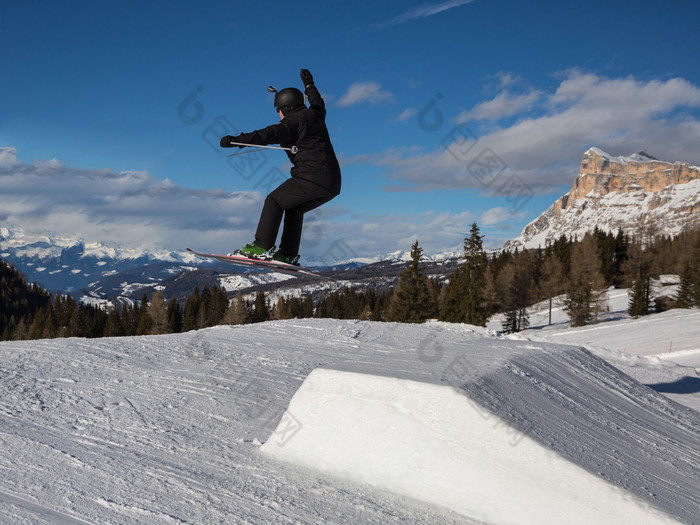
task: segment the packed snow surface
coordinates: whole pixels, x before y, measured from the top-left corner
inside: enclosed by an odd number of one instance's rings
[[[514,339],[562,343],[582,346],[609,362],[641,383],[649,385],[680,403],[700,411],[700,309],[676,309],[635,319],[631,318],[627,311],[630,298],[628,289],[609,289],[607,293],[607,313],[602,314],[600,323],[574,328],[569,327],[569,319],[562,306],[562,298],[557,298],[553,301],[551,315],[552,324],[549,326],[549,309],[546,301],[528,309],[532,328],[506,337]],[[677,292],[677,276],[662,276],[661,280],[652,282],[655,297],[674,296]],[[493,317],[487,326],[493,330],[500,329],[503,316]]]
[[[509,425],[503,424],[482,409],[456,388],[396,378],[317,369],[306,380],[294,397],[275,434],[283,439],[270,439],[261,449],[270,456],[398,492],[490,522],[531,524],[554,523],[602,523],[631,524],[672,523],[671,519],[659,515],[627,493],[559,456]],[[299,431],[289,440],[283,438],[293,426]]]
[[[433,523],[573,523],[594,515],[596,523],[696,522],[700,511],[700,429],[698,413],[630,377],[604,359],[577,345],[499,337],[484,329],[440,323],[417,325],[307,319],[208,329],[184,334],[125,338],[44,340],[0,343],[0,523],[387,523],[392,522]],[[680,316],[673,331],[683,332],[687,319]],[[434,483],[439,491],[420,490]],[[642,323],[624,329],[645,330]],[[294,450],[301,459],[289,462]]]

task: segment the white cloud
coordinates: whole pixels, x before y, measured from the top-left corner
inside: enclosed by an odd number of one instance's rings
[[[22,163],[17,159],[16,154],[16,148],[0,148],[0,169],[6,168],[10,168],[15,167]]]
[[[406,121],[418,113],[417,109],[411,107],[406,109],[397,116],[396,120],[399,122],[404,122]]]
[[[521,77],[512,73],[506,72],[501,71],[495,75],[495,78],[498,82],[499,88],[505,89],[511,86],[515,85],[521,81]]]
[[[487,119],[496,120],[516,114],[530,109],[539,99],[541,95],[539,92],[535,91],[519,95],[514,95],[508,91],[503,91],[491,100],[477,104],[472,110],[462,112],[456,119],[457,123],[465,123],[471,120],[480,120]]]
[[[199,190],[181,187],[166,179],[161,181],[142,171],[83,170],[66,166],[56,160],[28,164],[18,160],[14,148],[0,148],[0,220],[6,225],[17,225],[32,233],[50,232],[60,236],[121,245],[129,247],[183,249],[188,246],[204,248],[233,249],[252,239],[264,196],[257,192],[226,192],[222,190]]]
[[[374,82],[356,82],[350,86],[345,94],[338,100],[337,105],[342,107],[346,107],[354,105],[368,102],[374,105],[384,102],[393,102],[394,98],[392,93],[388,91],[382,90],[380,85]]]
[[[414,7],[402,13],[389,21],[377,25],[374,27],[383,27],[397,25],[413,20],[428,17],[448,10],[466,4],[473,2],[475,0],[449,0],[435,4],[426,4]]]
[[[700,103],[700,88],[681,78],[662,80],[641,81],[631,77],[617,79],[571,70],[564,73],[561,82],[554,92],[547,93],[533,90],[526,94],[514,97],[506,90],[489,101],[478,104],[467,113],[480,118],[474,125],[484,124],[485,134],[479,135],[480,128],[469,128],[472,124],[442,127],[433,151],[409,152],[388,151],[374,163],[387,167],[387,177],[400,187],[416,190],[474,188],[497,194],[497,185],[483,182],[513,180],[514,175],[536,193],[544,193],[570,185],[577,174],[582,155],[590,146],[598,146],[614,155],[629,154],[643,150],[663,160],[688,162],[700,164],[700,121],[696,116]],[[485,172],[479,161],[484,159],[491,154],[492,165]],[[509,125],[499,125],[495,120],[506,115],[511,116]]]
[[[513,217],[511,211],[505,208],[501,207],[496,207],[488,210],[482,214],[479,223],[484,226],[490,226],[508,220]]]

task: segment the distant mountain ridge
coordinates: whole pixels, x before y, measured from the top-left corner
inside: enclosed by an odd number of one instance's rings
[[[685,228],[700,224],[700,168],[684,162],[663,162],[643,152],[627,156],[614,157],[597,148],[591,148],[584,153],[579,174],[575,179],[571,190],[559,199],[547,210],[524,228],[520,235],[503,246],[507,249],[543,247],[563,235],[579,238],[596,227],[607,232],[615,232],[622,228],[628,234],[641,233],[641,228],[652,229],[656,234],[677,235]]]
[[[0,227],[0,258],[15,265],[27,278],[29,282],[36,282],[49,291],[70,293],[86,301],[101,302],[114,297],[130,297],[140,290],[156,287],[184,271],[193,271],[200,269],[240,275],[246,281],[250,279],[251,283],[274,282],[278,280],[275,276],[219,263],[208,262],[185,251],[151,250],[136,249],[93,242],[48,233],[36,234],[27,232],[19,225]],[[304,263],[320,271],[349,270],[385,261],[405,262],[410,260],[410,252],[401,250],[380,256],[369,258],[351,257],[346,260],[332,261],[310,258]],[[460,253],[447,252],[423,258],[428,262],[438,262],[460,257]],[[201,282],[205,284],[211,281],[211,276],[202,276]]]
[[[92,283],[121,273],[154,264],[161,265],[163,269],[194,263],[194,256],[184,253],[130,249],[48,234],[39,235],[28,233],[20,226],[0,227],[0,258],[12,263],[26,275],[29,282],[37,282],[50,291],[61,291],[70,293],[88,287]]]

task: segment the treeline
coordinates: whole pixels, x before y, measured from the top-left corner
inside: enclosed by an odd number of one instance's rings
[[[607,310],[607,288],[612,287],[631,287],[629,313],[634,316],[646,315],[653,309],[660,311],[671,308],[700,306],[700,229],[686,231],[675,237],[652,238],[647,235],[632,237],[622,231],[612,234],[596,229],[577,241],[563,235],[543,249],[502,251],[489,258],[483,248],[483,237],[474,223],[464,245],[464,262],[444,284],[433,283],[422,275],[418,263],[421,253],[417,241],[412,247],[412,263],[402,275],[392,294],[386,321],[419,322],[438,313],[440,321],[461,322],[483,326],[494,313],[506,314],[502,326],[507,333],[523,330],[529,325],[528,306],[549,299],[550,319],[553,297],[562,296],[564,309],[570,317],[572,326],[580,326],[594,322]],[[674,298],[654,297],[650,280],[662,274],[681,274],[680,290]]]
[[[184,332],[224,324],[242,324],[265,321],[276,318],[287,318],[307,316],[306,312],[314,313],[310,296],[307,300],[295,299],[283,300],[284,308],[271,308],[264,293],[257,294],[254,301],[243,300],[239,294],[231,302],[222,288],[215,286],[210,289],[205,286],[201,293],[197,287],[188,298],[183,308],[174,298],[167,302],[162,292],[157,291],[149,301],[145,293],[140,301],[105,310],[94,306],[77,303],[71,296],[57,295],[53,298],[45,292],[40,292],[41,301],[26,299],[16,299],[11,302],[13,310],[2,308],[3,318],[7,317],[0,340],[17,340],[65,337],[85,337],[89,338],[148,335]],[[24,281],[24,295],[41,290],[34,285],[28,286]],[[24,297],[18,290],[11,297]],[[16,287],[20,290],[22,281],[20,277]],[[9,268],[1,262],[0,267]],[[9,291],[1,297],[10,296]]]
[[[380,294],[371,288],[361,291],[348,288],[326,295],[314,303],[312,296],[280,298],[272,305],[264,292],[258,292],[250,301],[239,294],[230,301],[224,289],[216,286],[194,290],[183,306],[173,298],[168,302],[160,291],[149,300],[145,294],[140,301],[107,310],[78,303],[69,296],[51,296],[34,284],[30,285],[14,268],[0,261],[0,340],[66,337],[128,336],[182,332],[224,324],[246,324],[270,320],[313,317],[418,323],[430,318],[484,326],[490,317],[497,313],[505,314],[502,326],[505,332],[521,331],[529,325],[528,306],[548,299],[551,311],[554,297],[563,297],[563,306],[575,327],[591,323],[606,310],[606,291],[610,286],[631,288],[629,313],[637,316],[674,307],[700,306],[700,229],[683,232],[675,238],[633,237],[620,231],[613,235],[596,229],[579,241],[563,236],[542,249],[502,251],[489,257],[483,248],[483,238],[475,222],[464,242],[464,261],[447,280],[426,277],[421,268],[422,251],[417,240],[411,248],[411,260],[393,288]],[[680,290],[674,298],[654,297],[650,279],[663,274],[681,275]]]
[[[0,261],[0,332],[3,338],[21,322],[34,312],[48,305],[50,301],[50,295],[35,284],[29,285],[26,280],[15,268]]]
[[[464,261],[446,281],[425,276],[420,265],[422,250],[416,240],[411,251],[411,261],[392,290],[378,297],[371,291],[361,293],[345,290],[325,297],[321,316],[340,318],[352,317],[383,321],[408,322],[423,322],[429,318],[484,326],[490,317],[498,313],[504,314],[502,329],[507,333],[521,331],[529,326],[528,306],[549,300],[550,323],[554,297],[561,297],[563,307],[575,327],[595,322],[607,309],[607,288],[631,288],[629,311],[632,316],[646,315],[652,310],[661,311],[671,308],[700,306],[700,228],[684,232],[676,237],[630,236],[623,231],[612,234],[596,229],[579,240],[562,236],[542,249],[502,251],[489,257],[483,248],[483,237],[475,223],[464,243]],[[650,279],[663,274],[681,274],[680,290],[675,297],[654,297]]]

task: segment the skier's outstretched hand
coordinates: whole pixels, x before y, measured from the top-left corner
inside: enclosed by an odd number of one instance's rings
[[[301,79],[305,87],[307,87],[314,84],[313,78],[312,75],[308,69],[306,69],[302,68],[300,72]]]
[[[225,136],[220,139],[220,147],[225,148],[235,147],[234,146],[231,142],[237,142],[235,137],[228,135]],[[235,145],[240,148],[242,149],[246,146]]]

